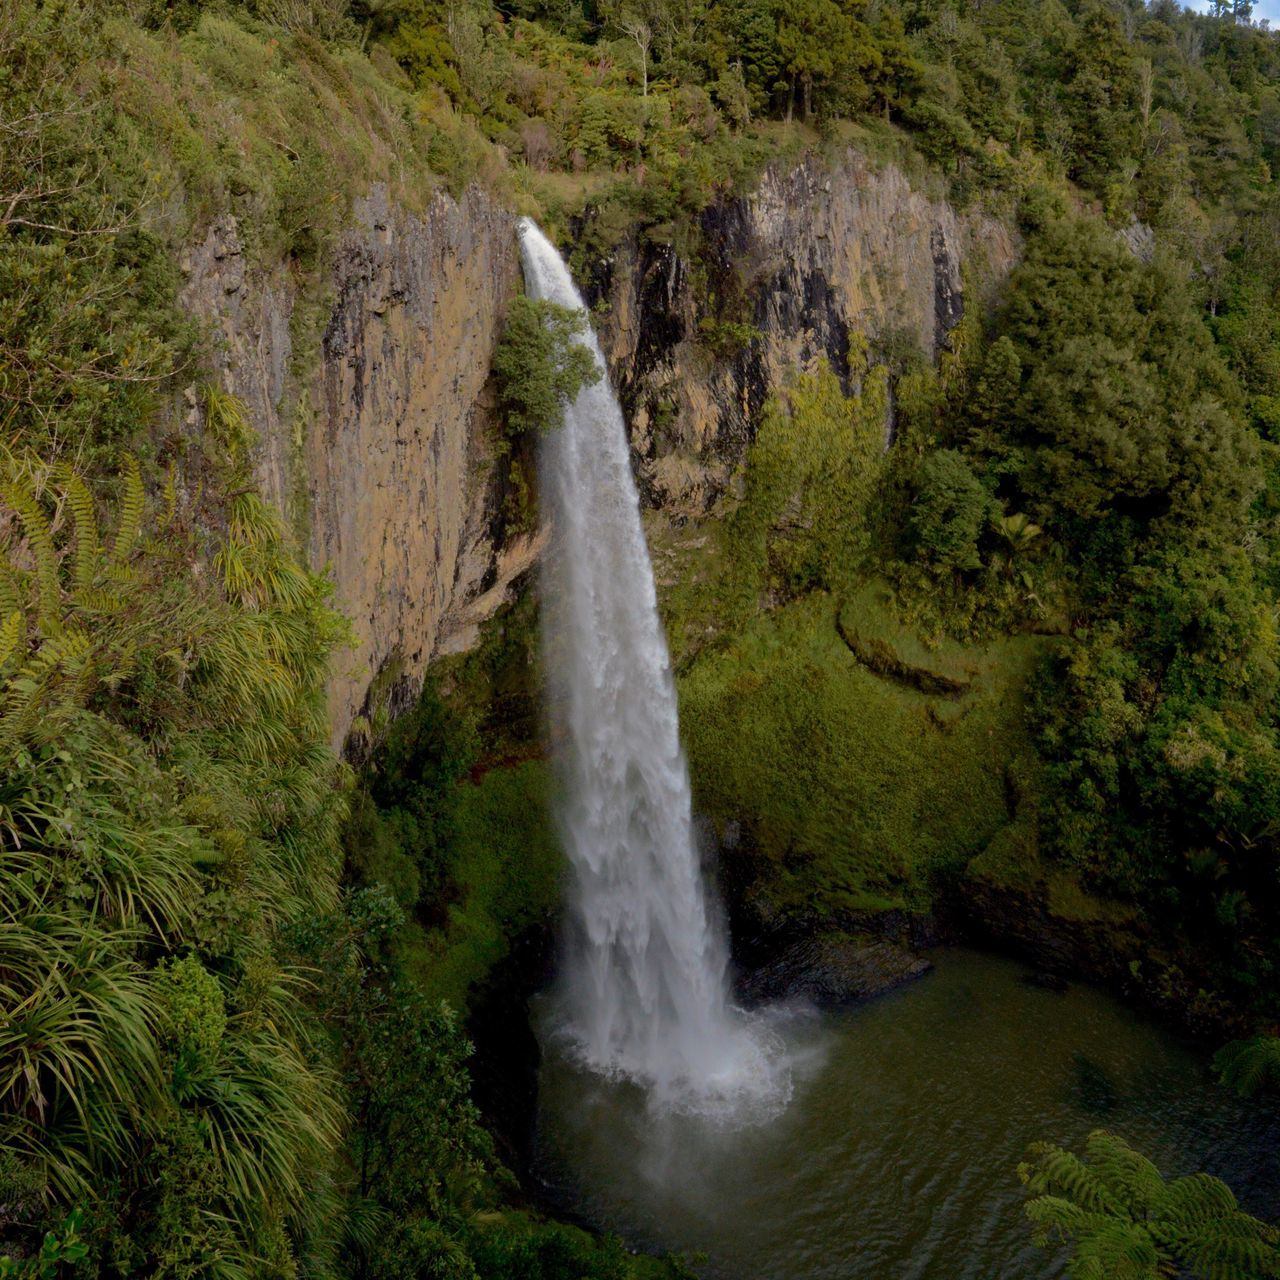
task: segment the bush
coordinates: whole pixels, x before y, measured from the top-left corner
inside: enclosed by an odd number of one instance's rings
[[[953,450],[940,450],[928,456],[921,466],[918,491],[911,512],[910,521],[920,553],[934,567],[954,570],[973,570],[981,567],[978,542],[995,512],[993,500],[974,474],[964,456]]]
[[[499,399],[509,438],[548,433],[563,424],[564,410],[583,387],[597,382],[602,374],[589,349],[580,339],[586,328],[585,318],[573,309],[521,295],[513,299],[493,360],[493,371],[499,383]]]

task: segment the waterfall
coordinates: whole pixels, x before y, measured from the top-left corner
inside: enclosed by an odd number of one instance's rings
[[[603,376],[566,407],[564,426],[544,439],[540,462],[543,496],[554,528],[545,566],[544,638],[547,657],[551,735],[559,776],[558,827],[572,870],[570,930],[561,993],[561,1030],[582,1062],[599,1073],[640,1083],[657,1100],[678,1110],[721,1113],[748,1103],[771,1110],[784,1103],[790,1087],[777,1041],[729,1004],[727,944],[701,874],[693,828],[689,779],[679,737],[676,697],[620,408],[611,390],[597,341],[588,323],[582,337]],[[522,219],[519,231],[527,293],[588,315],[564,261],[531,219]]]

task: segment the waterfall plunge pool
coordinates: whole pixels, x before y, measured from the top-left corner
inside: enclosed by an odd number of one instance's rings
[[[1061,1275],[1064,1252],[1033,1244],[1015,1168],[1030,1141],[1045,1139],[1079,1147],[1095,1127],[1117,1131],[1171,1177],[1201,1169],[1226,1179],[1247,1211],[1271,1220],[1280,1214],[1280,1107],[1241,1100],[1214,1083],[1205,1052],[1185,1045],[1102,992],[1078,983],[1062,994],[1027,985],[1025,966],[991,955],[950,948],[933,954],[934,973],[875,1002],[838,1013],[777,1015],[790,1052],[795,1093],[784,1113],[764,1125],[734,1128],[679,1115],[655,1116],[640,1088],[591,1075],[551,1048],[542,1066],[535,1169],[556,1204],[648,1251],[706,1255],[694,1269],[713,1280],[1047,1280]]]

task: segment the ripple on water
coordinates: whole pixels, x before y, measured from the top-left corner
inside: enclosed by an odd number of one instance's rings
[[[1168,1176],[1203,1168],[1229,1181],[1249,1211],[1273,1218],[1280,1193],[1280,1119],[1273,1108],[1243,1103],[1213,1083],[1204,1058],[1106,996],[1082,985],[1060,994],[1026,986],[1021,966],[995,957],[956,950],[937,954],[935,974],[874,1004],[822,1019],[787,1010],[765,1013],[749,1024],[768,1064],[785,1063],[789,1102],[745,1123],[726,1123],[726,1107],[655,1106],[634,1082],[601,1080],[551,1041],[542,1073],[537,1167],[555,1195],[598,1226],[619,1232],[641,1248],[707,1254],[701,1273],[719,1280],[1044,1280],[1061,1275],[1062,1254],[1033,1245],[1022,1211],[1023,1194],[1014,1170],[1029,1141],[1041,1138],[1078,1145],[1094,1127],[1114,1129],[1152,1157]]]

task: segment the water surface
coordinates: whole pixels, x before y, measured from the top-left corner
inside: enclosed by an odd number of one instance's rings
[[[792,1050],[795,1094],[785,1113],[764,1126],[735,1130],[685,1116],[655,1116],[637,1087],[607,1083],[549,1051],[541,1079],[537,1168],[556,1198],[589,1221],[648,1249],[707,1255],[698,1272],[722,1280],[1045,1280],[1061,1275],[1062,1253],[1032,1244],[1015,1169],[1029,1141],[1041,1138],[1077,1146],[1094,1127],[1117,1131],[1172,1176],[1203,1169],[1227,1179],[1248,1211],[1270,1218],[1280,1215],[1280,1117],[1274,1107],[1242,1102],[1214,1084],[1203,1052],[1193,1050],[1102,993],[1080,984],[1061,994],[1026,985],[1024,966],[990,955],[952,949],[934,954],[936,972],[878,1002],[835,1015],[793,1015],[779,1026]]]

